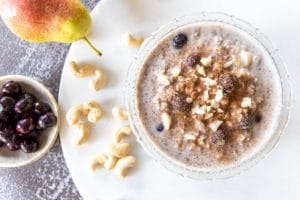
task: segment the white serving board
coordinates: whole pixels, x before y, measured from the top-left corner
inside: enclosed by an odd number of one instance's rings
[[[69,169],[75,183],[84,199],[122,200],[185,199],[205,199],[214,200],[221,199],[225,200],[240,199],[250,200],[281,199],[298,199],[300,195],[299,187],[300,183],[300,130],[296,123],[300,112],[300,82],[299,76],[300,72],[300,4],[297,0],[271,1],[252,0],[248,1],[229,0],[223,1],[211,0],[207,1],[201,0],[102,0],[92,12],[93,23],[92,32],[88,37],[95,45],[103,51],[103,57],[97,57],[80,41],[73,44],[67,57],[62,76],[59,97],[59,101],[63,115],[72,106],[90,100],[96,100],[101,102],[105,113],[103,120],[93,127],[92,133],[88,142],[79,148],[72,147],[72,142],[76,134],[76,129],[67,125],[65,120],[62,121],[60,137],[64,155]],[[127,48],[123,40],[123,36],[127,31],[138,36],[146,36],[175,17],[204,11],[221,11],[243,19],[257,27],[271,39],[279,49],[283,59],[287,65],[290,73],[294,91],[294,105],[290,122],[276,149],[265,159],[255,167],[235,177],[224,180],[198,181],[183,178],[168,171],[150,158],[132,136],[133,150],[132,154],[137,156],[138,164],[124,180],[119,179],[116,174],[105,169],[100,169],[93,173],[89,169],[90,158],[106,149],[107,145],[113,142],[113,133],[122,123],[111,119],[111,108],[115,105],[125,106],[124,98],[125,80],[128,67],[137,50]],[[95,93],[89,90],[88,83],[92,78],[76,79],[70,73],[67,66],[70,60],[93,63],[103,69],[107,73],[109,80],[107,87],[102,91]]]

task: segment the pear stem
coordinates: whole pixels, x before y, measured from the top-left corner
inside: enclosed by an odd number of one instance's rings
[[[87,37],[83,37],[82,40],[95,52],[97,56],[102,56],[102,53],[88,40]]]

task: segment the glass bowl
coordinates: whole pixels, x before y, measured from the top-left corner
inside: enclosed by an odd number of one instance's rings
[[[237,174],[255,165],[270,153],[277,143],[285,128],[289,118],[291,103],[291,92],[287,70],[279,55],[278,51],[266,36],[259,31],[259,30],[243,20],[237,18],[233,16],[217,12],[212,13],[202,12],[202,13],[180,17],[175,19],[163,26],[153,33],[150,36],[147,40],[145,40],[129,69],[127,76],[126,89],[126,104],[129,115],[129,119],[130,125],[137,138],[138,141],[149,155],[167,169],[185,177],[196,179],[206,179],[227,178]],[[257,153],[253,154],[240,162],[237,162],[234,166],[217,168],[206,168],[187,166],[180,162],[170,157],[157,146],[146,132],[143,127],[139,119],[136,101],[138,76],[145,60],[152,50],[158,43],[162,39],[171,32],[183,26],[202,22],[215,22],[227,24],[239,29],[247,35],[251,37],[261,44],[274,63],[281,80],[282,100],[277,125],[270,137],[262,146]]]

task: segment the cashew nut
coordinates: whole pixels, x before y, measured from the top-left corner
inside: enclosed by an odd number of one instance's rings
[[[133,156],[129,156],[122,158],[117,162],[115,170],[118,175],[122,178],[125,178],[126,177],[126,173],[128,168],[133,167],[136,165],[136,158]]]
[[[89,122],[94,123],[98,122],[102,117],[102,109],[99,103],[98,103],[94,101],[89,101],[91,102],[87,102],[83,104],[84,109],[88,110],[88,113],[87,118]]]
[[[142,37],[138,38],[134,38],[130,33],[127,33],[126,36],[127,41],[127,45],[132,48],[136,48],[140,47],[144,40],[144,38]]]
[[[71,72],[75,77],[79,78],[83,78],[89,76],[93,74],[95,70],[94,66],[90,64],[85,65],[81,67],[79,67],[75,61],[71,61],[69,64],[69,67]]]
[[[75,142],[75,146],[79,146],[85,142],[86,142],[88,138],[90,133],[90,129],[89,128],[88,123],[79,123],[77,124],[77,128],[79,131],[79,135],[76,140]]]
[[[132,132],[129,126],[123,126],[119,128],[115,134],[114,139],[116,143],[119,143],[122,139],[124,136],[128,136],[132,134]]]
[[[96,78],[89,83],[90,88],[94,91],[98,91],[103,88],[106,83],[107,78],[105,74],[102,70],[98,69],[99,70],[95,70],[95,72]]]
[[[109,170],[113,170],[111,169],[115,168],[116,162],[117,164],[118,158],[115,156],[110,154],[109,153],[108,158],[104,164],[104,167]]]
[[[109,152],[113,155],[119,158],[121,158],[129,155],[130,151],[130,144],[128,143],[119,143],[117,144],[111,144],[109,147]]]
[[[114,118],[119,120],[124,121],[128,120],[128,116],[126,112],[121,108],[117,106],[115,106],[114,108],[113,106],[112,113],[112,114]]]
[[[107,156],[104,154],[102,153],[98,155],[92,159],[90,167],[92,171],[95,171],[96,167],[100,165],[104,165],[102,164],[106,163],[107,159]]]
[[[81,105],[76,105],[78,106],[74,106],[70,108],[66,115],[66,119],[69,125],[73,125],[77,124],[79,120],[81,115],[87,115],[87,110]]]

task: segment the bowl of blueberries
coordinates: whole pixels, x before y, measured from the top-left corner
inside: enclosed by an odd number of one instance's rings
[[[38,160],[48,152],[56,140],[60,126],[60,121],[59,108],[54,97],[47,88],[37,81],[27,77],[19,75],[9,75],[0,77],[0,167],[18,167],[30,164]]]

